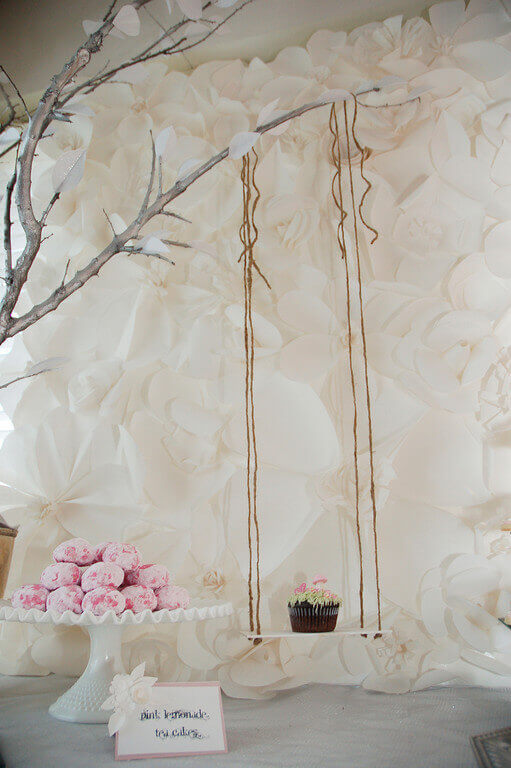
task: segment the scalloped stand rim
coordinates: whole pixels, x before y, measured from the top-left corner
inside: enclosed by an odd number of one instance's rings
[[[192,607],[187,609],[163,610],[155,612],[145,611],[137,614],[127,610],[118,617],[111,611],[99,618],[87,612],[79,615],[67,611],[60,615],[53,612],[45,612],[34,609],[26,610],[12,607],[9,601],[0,600],[0,620],[25,623],[48,623],[80,626],[87,631],[90,637],[89,659],[86,669],[73,685],[48,708],[52,716],[65,722],[78,723],[106,723],[111,713],[101,709],[101,705],[109,695],[109,687],[114,675],[125,672],[122,661],[122,633],[125,626],[137,624],[164,624],[181,623],[185,621],[197,621],[228,616],[234,612],[231,603]]]

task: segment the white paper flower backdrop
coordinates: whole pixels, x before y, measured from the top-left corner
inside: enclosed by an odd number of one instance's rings
[[[511,221],[511,19],[497,0],[456,0],[431,7],[430,20],[393,18],[346,33],[316,32],[305,48],[284,49],[272,63],[211,62],[186,75],[167,71],[164,60],[127,74],[131,82],[109,84],[89,99],[79,118],[42,142],[35,191],[42,202],[48,192],[54,160],[64,151],[87,149],[84,179],[55,206],[52,216],[53,237],[44,244],[45,261],[27,287],[33,299],[60,281],[68,258],[78,265],[109,238],[103,210],[128,221],[139,202],[149,162],[148,131],[176,130],[165,157],[166,181],[175,179],[183,163],[226,145],[234,134],[253,128],[260,109],[278,98],[278,109],[300,104],[331,88],[351,88],[395,74],[426,91],[420,100],[399,107],[360,110],[359,135],[372,152],[365,167],[373,185],[365,213],[381,235],[372,249],[363,241],[364,290],[374,411],[384,622],[396,630],[394,639],[372,641],[361,638],[273,641],[253,648],[237,631],[247,624],[247,544],[244,476],[242,292],[238,234],[242,213],[238,162],[225,162],[180,198],[179,211],[194,222],[155,222],[151,233],[193,240],[194,248],[173,253],[177,265],[119,256],[78,295],[15,342],[14,354],[23,360],[66,354],[71,361],[65,368],[25,384],[18,399],[2,394],[15,426],[0,454],[0,512],[20,527],[9,588],[36,577],[56,541],[75,534],[100,540],[119,535],[140,545],[147,560],[163,561],[196,598],[233,600],[239,619],[162,631],[134,629],[124,649],[131,667],[146,659],[148,672],[179,680],[216,676],[231,695],[258,697],[308,681],[362,682],[369,688],[399,692],[445,681],[511,684],[511,636],[496,619],[511,607],[511,540],[498,530],[511,498],[510,461]],[[353,526],[354,489],[344,284],[335,238],[335,216],[331,196],[327,107],[305,115],[277,136],[265,136],[259,146],[258,261],[273,287],[255,282],[256,398],[260,467],[262,626],[286,626],[286,597],[294,581],[321,569],[344,596],[346,618],[356,620],[358,572]],[[2,672],[80,671],[85,639],[75,631],[1,630]],[[361,445],[361,510],[364,525],[371,523],[366,444]],[[387,98],[401,101],[404,91],[398,88]],[[367,595],[370,618],[376,603]]]

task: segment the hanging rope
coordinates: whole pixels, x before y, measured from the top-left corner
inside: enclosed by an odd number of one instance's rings
[[[378,630],[381,630],[381,599],[379,577],[379,569],[377,523],[377,516],[375,492],[373,444],[371,397],[369,385],[367,347],[363,307],[361,268],[360,252],[352,165],[351,161],[350,132],[356,146],[361,148],[355,138],[355,129],[357,114],[357,101],[354,97],[354,111],[350,130],[348,123],[348,114],[346,100],[343,104],[350,192],[352,204],[353,225],[357,271],[359,305],[360,309],[360,326],[364,366],[364,373],[368,427],[368,439],[370,474],[370,491],[372,510],[372,521],[374,552],[374,559],[376,586]],[[367,226],[361,215],[362,222]],[[362,150],[362,159],[365,154]],[[367,227],[374,232],[373,228]]]
[[[258,473],[258,460],[255,417],[254,382],[255,340],[253,317],[253,281],[254,271],[271,287],[254,258],[254,248],[259,236],[254,216],[261,195],[254,179],[259,155],[252,149],[253,163],[249,152],[242,159],[241,178],[243,194],[243,218],[239,233],[243,249],[238,261],[243,264],[244,306],[245,389],[245,419],[247,446],[246,481],[247,485],[249,562],[248,567],[248,593],[250,630],[260,635],[260,532],[257,507]],[[352,208],[362,347],[364,363],[365,403],[367,411],[374,561],[376,582],[378,630],[381,630],[381,596],[380,592],[376,501],[375,492],[371,396],[369,384],[367,345],[363,308],[361,264],[357,217],[372,234],[371,245],[379,234],[364,218],[363,209],[364,202],[371,188],[371,183],[364,173],[364,161],[367,156],[356,137],[357,100],[354,96],[354,110],[351,126],[348,125],[347,103],[343,103],[349,187]],[[343,202],[341,137],[336,109],[332,103],[329,126],[332,136],[331,157],[335,170],[331,188],[332,196],[339,215],[336,236],[345,271],[350,379],[353,404],[353,455],[355,478],[355,493],[356,529],[360,569],[359,576],[360,624],[364,628],[364,575],[360,507],[360,480],[358,447],[359,411],[354,362],[352,316],[352,289],[346,242],[345,221],[348,215]],[[366,186],[357,208],[354,186],[351,141],[361,155],[360,174]]]
[[[258,161],[258,154],[252,149],[254,159],[252,166],[250,154],[243,155],[241,174],[243,193],[243,219],[239,233],[243,248],[239,260],[243,265],[244,299],[245,392],[245,416],[247,447],[246,479],[247,485],[249,562],[248,574],[249,621],[251,630],[260,633],[260,533],[257,506],[258,460],[255,418],[254,381],[255,339],[253,322],[252,301],[253,275],[254,269],[261,277],[269,289],[271,286],[254,259],[253,250],[258,237],[258,231],[255,222],[255,212],[261,195],[255,181],[255,172]]]
[[[353,455],[355,479],[355,498],[356,530],[359,559],[359,586],[360,626],[364,627],[364,577],[362,543],[360,520],[360,505],[358,451],[358,412],[353,360],[353,340],[351,318],[351,293],[349,268],[346,250],[346,243],[344,222],[348,214],[344,208],[342,190],[342,158],[339,128],[335,104],[331,105],[329,126],[332,137],[331,158],[336,170],[332,182],[331,189],[334,202],[340,214],[340,218],[337,227],[337,239],[341,255],[341,259],[344,263],[345,273],[347,314],[349,365],[353,406]]]

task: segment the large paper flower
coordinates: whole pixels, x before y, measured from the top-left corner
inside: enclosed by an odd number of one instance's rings
[[[101,537],[108,539],[121,539],[126,526],[140,515],[137,505],[139,470],[131,442],[124,429],[116,434],[110,427],[82,428],[65,409],[56,409],[39,428],[26,427],[15,431],[6,438],[1,449],[0,472],[0,511],[10,525],[20,525],[21,546],[16,547],[10,584],[14,586],[23,581],[36,581],[53,546],[67,536],[78,536],[95,539]]]
[[[431,7],[429,11],[430,19],[436,38],[433,48],[440,66],[453,63],[476,78],[484,81],[496,79],[508,73],[511,66],[511,53],[503,46],[493,40],[509,32],[509,17],[502,6],[495,7],[487,6],[489,11],[475,16],[471,6],[466,13],[463,0],[446,0]]]
[[[425,574],[421,591],[421,614],[428,633],[435,638],[450,638],[459,644],[459,655],[452,663],[452,669],[461,671],[467,681],[474,682],[481,678],[477,670],[485,670],[494,675],[503,675],[511,680],[511,638],[507,629],[497,619],[508,610],[511,598],[507,554],[497,554],[488,559],[480,555],[454,555],[448,558],[436,569]]]

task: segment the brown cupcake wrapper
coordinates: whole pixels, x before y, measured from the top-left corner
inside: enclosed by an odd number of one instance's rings
[[[310,603],[301,603],[292,606],[288,605],[291,627],[294,632],[325,632],[334,631],[336,626],[339,609],[339,605],[314,605]]]

